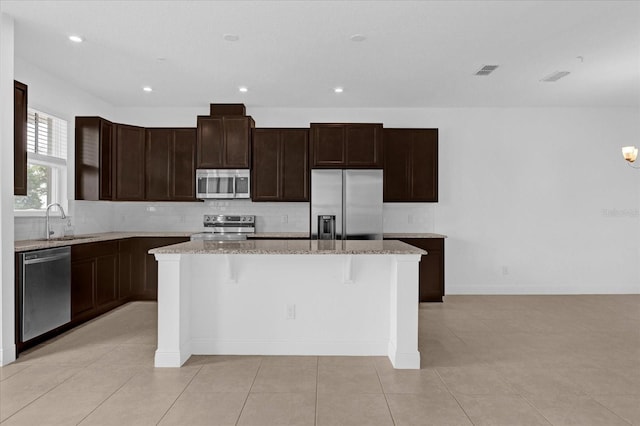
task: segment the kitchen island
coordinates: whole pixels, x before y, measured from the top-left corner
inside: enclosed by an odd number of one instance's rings
[[[395,240],[358,241],[278,240],[248,240],[244,241],[193,241],[151,250],[158,262],[158,345],[155,356],[155,367],[179,367],[192,355],[331,355],[388,356],[395,368],[417,369],[421,366],[418,349],[418,264],[425,251]]]

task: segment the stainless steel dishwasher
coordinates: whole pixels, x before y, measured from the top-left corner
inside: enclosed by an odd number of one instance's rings
[[[21,308],[21,341],[25,342],[44,333],[69,322],[71,317],[70,247],[55,248],[25,252],[19,254],[19,269]]]

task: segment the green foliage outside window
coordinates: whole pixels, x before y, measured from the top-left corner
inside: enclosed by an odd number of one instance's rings
[[[27,168],[27,196],[15,196],[14,210],[37,209],[44,209],[48,203],[49,193],[48,183],[50,180],[51,168],[47,166],[31,164],[29,164]]]

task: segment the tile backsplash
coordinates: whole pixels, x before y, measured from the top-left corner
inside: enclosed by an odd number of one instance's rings
[[[121,231],[173,231],[198,232],[204,230],[202,222],[204,214],[256,214],[256,232],[309,232],[310,203],[284,203],[254,202],[247,200],[213,200],[201,202],[121,202],[95,201],[79,201],[69,200],[69,210],[74,234],[84,234]],[[423,203],[385,203],[383,210],[383,229],[385,233],[404,232],[435,232],[435,204]],[[19,240],[44,238],[45,217],[15,217],[15,239]],[[52,217],[51,224],[56,236],[60,236],[68,221]]]

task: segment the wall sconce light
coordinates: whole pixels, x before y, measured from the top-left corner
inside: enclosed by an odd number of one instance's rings
[[[632,164],[637,158],[638,153],[638,149],[634,146],[627,146],[622,148],[622,153],[624,158],[628,163],[631,167],[640,169],[640,167],[633,166]]]

